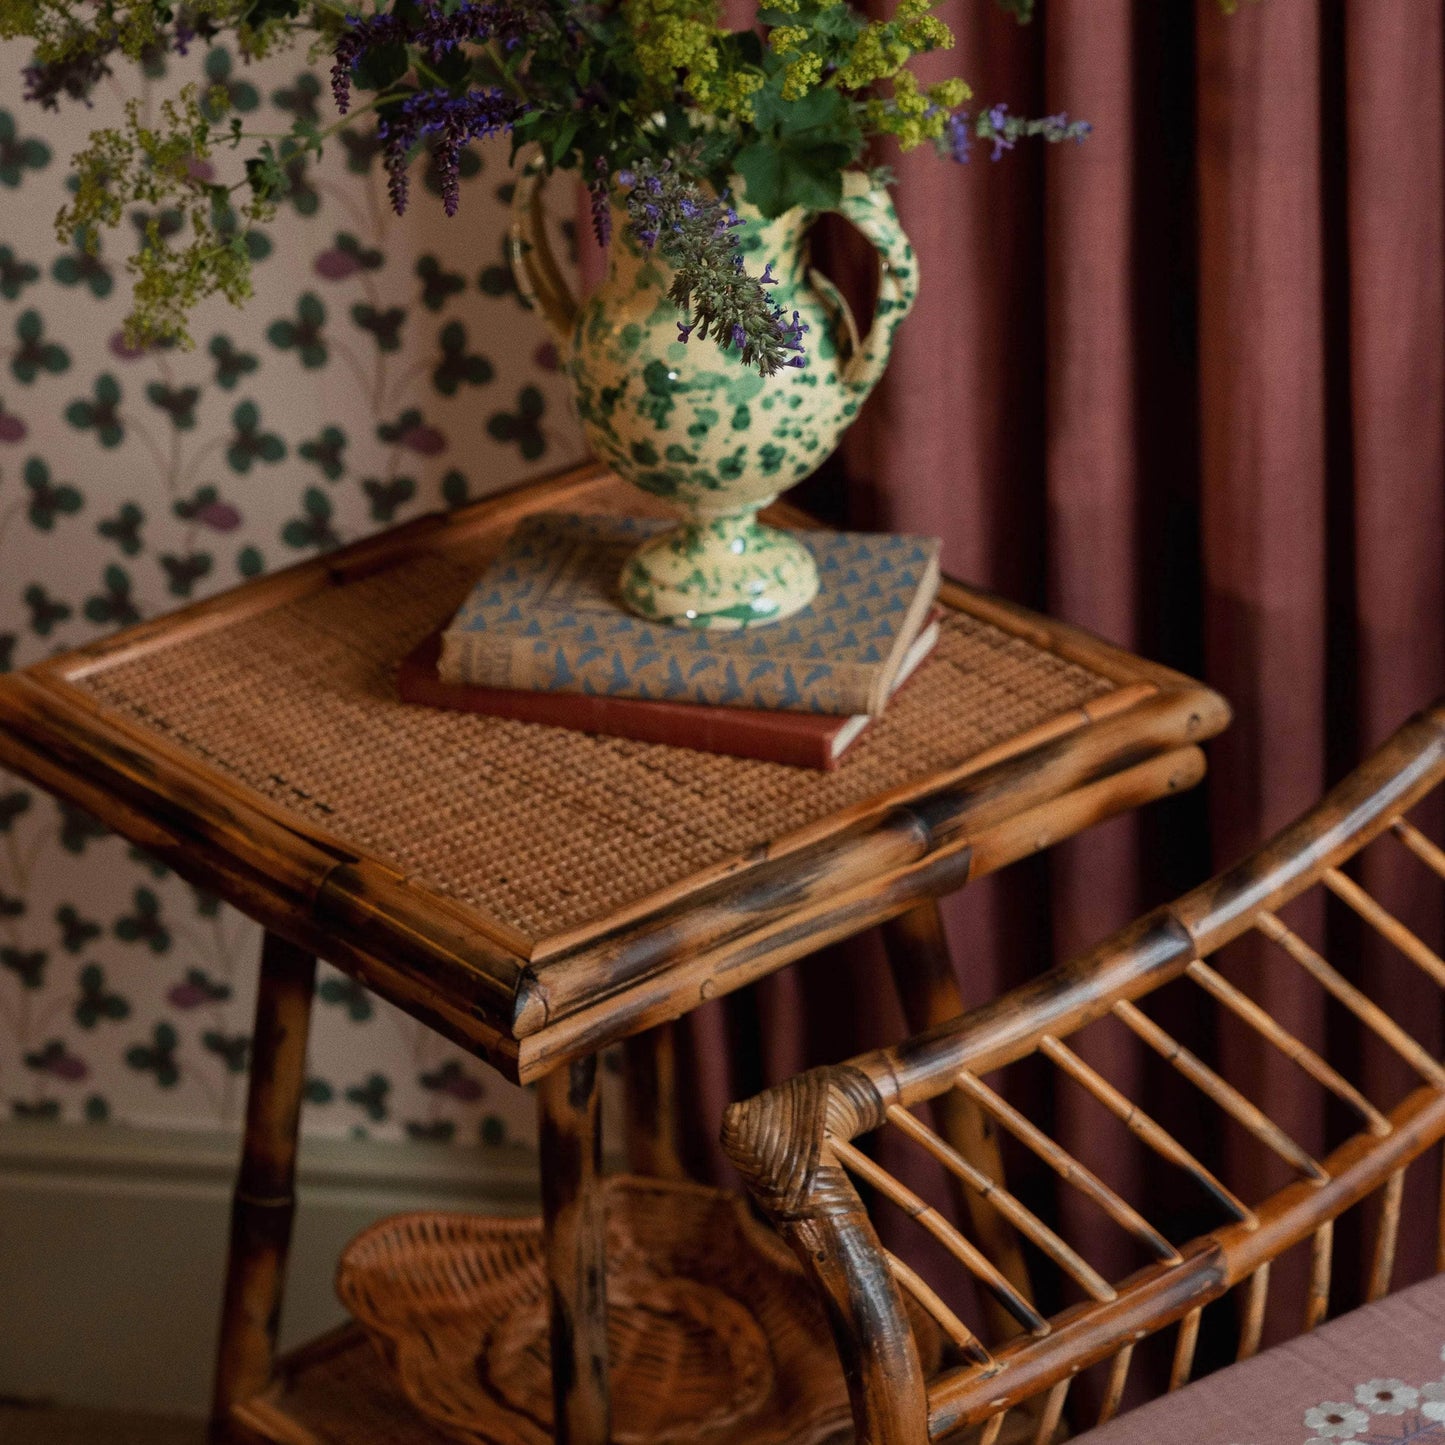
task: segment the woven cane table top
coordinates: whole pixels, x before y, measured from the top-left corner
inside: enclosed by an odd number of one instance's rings
[[[274,926],[285,899],[343,892],[372,921],[395,926],[387,938],[472,964],[474,937],[493,949],[481,966],[494,992],[519,994],[528,962],[563,956],[681,906],[702,889],[854,829],[968,776],[971,769],[1072,728],[1083,732],[1149,693],[1212,699],[1218,715],[1174,739],[1155,732],[1148,749],[1123,734],[1113,756],[1138,758],[1215,732],[1228,714],[1207,690],[1094,640],[951,584],[944,589],[948,611],[937,651],[830,773],[405,705],[395,696],[395,665],[449,615],[522,514],[541,507],[647,510],[635,495],[595,467],[369,541],[0,681],[0,758],[163,854],[169,839],[203,840],[182,857],[213,868],[212,884]],[[333,907],[321,926],[350,945],[377,953],[373,930],[339,935]],[[448,943],[436,945],[427,910],[445,915]],[[148,819],[164,820],[168,833],[146,837]],[[251,906],[258,886],[274,908]]]
[[[965,615],[949,613],[936,654],[830,773],[400,704],[392,681],[397,662],[457,608],[481,566],[481,555],[419,556],[376,576],[295,602],[93,674],[83,684],[95,697],[306,821],[378,855],[418,879],[536,939],[562,933],[865,800],[925,778],[1114,689],[1111,682]]]

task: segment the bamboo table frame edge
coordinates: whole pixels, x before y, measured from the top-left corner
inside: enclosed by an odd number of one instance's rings
[[[668,971],[703,948],[717,964],[750,959],[730,988],[797,957],[802,950],[770,938],[780,921],[822,895],[809,914],[822,930],[848,916],[853,932],[898,915],[914,897],[935,896],[1012,860],[995,823],[1085,788],[1096,788],[1097,818],[1109,815],[1106,779],[1116,777],[1122,796],[1138,796],[1131,768],[1216,735],[1231,716],[1219,695],[1167,668],[1139,659],[1082,631],[949,581],[941,600],[1111,679],[1117,690],[925,784],[883,795],[637,902],[580,932],[538,944],[510,933],[496,921],[236,788],[164,740],[129,727],[73,685],[75,678],[153,643],[157,635],[185,636],[320,588],[354,579],[411,553],[589,489],[609,478],[605,468],[591,464],[490,497],[452,514],[434,514],[82,648],[0,679],[0,763],[81,808],[301,946],[308,947],[407,1009],[427,1008],[428,1021],[518,1082],[531,1082],[564,1062],[697,1005],[697,989],[667,995]],[[598,1033],[593,1016],[601,977],[614,1028]],[[837,886],[879,879],[873,902]],[[781,521],[817,525],[791,508],[775,507]]]
[[[16,694],[32,690],[24,673],[16,684],[0,687],[0,763],[99,818],[105,825],[164,859],[183,877],[214,890],[271,929],[357,975],[384,996],[410,1008],[443,990],[450,999],[440,1030],[483,1054],[514,1081],[527,1083],[564,1060],[558,1042],[580,1031],[583,1015],[604,997],[617,1025],[594,1048],[696,1005],[696,994],[659,1005],[657,992],[677,966],[704,950],[744,958],[765,947],[771,930],[810,906],[817,921],[852,905],[858,930],[899,911],[888,891],[917,871],[916,897],[947,892],[1038,847],[1009,827],[1018,816],[1089,788],[1098,812],[1079,827],[1115,812],[1107,797],[1109,779],[1133,797],[1133,770],[1213,735],[1194,695],[1158,693],[1095,723],[1073,728],[780,857],[761,857],[691,897],[554,960],[534,965],[466,932],[455,904],[443,910],[443,927],[427,914],[431,891],[360,859],[327,853],[299,834],[279,838],[276,824],[236,806],[208,821],[197,805],[176,806],[171,789],[136,770],[137,754],[98,735],[89,753],[41,741],[55,714],[50,697],[29,698],[23,721],[11,707]],[[918,871],[952,858],[958,875],[944,882]],[[292,851],[288,866],[263,865],[278,843]],[[849,889],[871,887],[877,896],[873,911]]]

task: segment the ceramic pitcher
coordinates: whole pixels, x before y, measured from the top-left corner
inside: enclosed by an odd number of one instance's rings
[[[794,537],[758,522],[756,512],[816,469],[834,448],[886,366],[896,329],[912,305],[917,289],[917,265],[887,192],[860,172],[847,174],[839,212],[861,231],[878,253],[880,273],[874,323],[861,340],[849,307],[834,285],[810,266],[808,232],[814,216],[797,208],[770,222],[740,203],[738,235],[750,273],[758,276],[769,262],[778,281],[769,298],[805,323],[806,365],[763,377],[711,338],[679,341],[679,311],[668,298],[671,269],[632,238],[621,203],[615,203],[608,275],[580,305],[571,293],[547,242],[542,220],[539,167],[524,168],[516,189],[509,252],[520,293],[542,316],[557,338],[584,431],[595,454],[633,485],[672,504],[685,518],[681,525],[648,540],[626,563],[620,581],[621,597],[634,612],[657,622],[701,628],[737,628],[780,620],[808,604],[819,584],[811,552]]]

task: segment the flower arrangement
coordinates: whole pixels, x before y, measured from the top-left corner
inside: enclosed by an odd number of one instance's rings
[[[218,292],[238,304],[251,293],[246,229],[273,216],[300,156],[317,155],[343,126],[374,123],[397,212],[407,206],[409,167],[422,151],[431,151],[448,215],[459,208],[458,167],[462,148],[481,138],[509,132],[515,148],[535,144],[547,168],[575,169],[590,190],[599,240],[609,240],[611,195],[624,194],[631,237],[672,265],[681,339],[707,334],[764,374],[805,363],[800,325],[769,300],[770,271],[749,275],[733,234],[738,219],[727,201],[733,184],[766,217],[837,205],[847,170],[863,165],[872,141],[891,136],[904,150],[931,143],[946,157],[963,162],[977,140],[997,158],[1027,135],[1051,141],[1082,138],[1089,126],[1061,115],[1027,119],[996,105],[970,109],[970,88],[958,77],[924,86],[913,71],[916,57],[954,44],[931,0],[899,0],[888,18],[870,19],[845,0],[773,0],[758,7],[755,26],[732,31],[720,24],[718,0],[384,0],[374,9],[325,0],[0,0],[0,37],[30,37],[36,52],[26,71],[27,97],[45,107],[87,97],[114,64],[207,45],[228,34],[247,59],[308,39],[313,59],[329,58],[337,119],[327,127],[299,118],[286,134],[253,134],[230,109],[225,89],[189,84],[149,122],[132,102],[121,125],[97,130],[75,161],[75,195],[57,218],[57,233],[91,247],[136,204],[180,214],[182,230],[165,237],[154,220],[129,264],[133,278],[132,343],[169,339],[187,344],[186,317],[199,301]],[[1025,22],[1034,0],[997,0]]]

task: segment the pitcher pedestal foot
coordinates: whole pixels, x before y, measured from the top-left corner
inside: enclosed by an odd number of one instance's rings
[[[816,565],[810,550],[792,535],[759,523],[752,511],[740,514],[689,521],[644,543],[626,562],[620,580],[622,599],[631,610],[656,623],[730,631],[778,621],[804,608],[816,595],[819,583]]]

